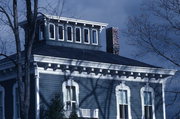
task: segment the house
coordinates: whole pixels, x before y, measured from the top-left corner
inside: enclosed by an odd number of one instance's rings
[[[70,18],[47,15],[39,16],[37,25],[36,40],[33,48],[32,59],[31,92],[30,119],[39,119],[41,107],[48,104],[54,95],[58,93],[62,97],[63,105],[64,103],[65,116],[68,117],[71,111],[74,109],[79,117],[83,117],[87,119],[166,119],[165,106],[165,96],[164,89],[166,80],[175,74],[175,70],[165,69],[127,58],[123,57],[119,55],[119,47],[116,28],[107,28],[106,33],[107,39],[107,50],[106,52],[101,49],[102,42],[106,42],[101,36],[101,31],[107,27],[106,23],[95,22]],[[0,62],[0,119],[19,119],[19,104],[15,69],[10,61],[3,59]],[[26,22],[22,22],[21,25],[26,31]],[[15,54],[10,57],[15,57]]]

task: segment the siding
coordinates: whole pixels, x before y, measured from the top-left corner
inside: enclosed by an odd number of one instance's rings
[[[99,109],[99,115],[100,119],[116,119],[117,112],[116,111],[116,104],[115,87],[121,83],[121,81],[114,80],[110,80],[94,79],[89,78],[73,77],[73,80],[77,82],[79,85],[79,91],[80,89],[79,98],[79,104],[80,108],[89,109]],[[49,97],[53,97],[54,94],[59,93],[60,93],[62,97],[62,84],[63,80],[65,80],[64,76],[59,75],[41,74],[40,75],[40,84],[41,104],[47,104],[52,99]],[[131,100],[130,98],[131,104],[131,109],[132,119],[140,119],[142,111],[141,106],[140,90],[144,85],[145,87],[145,83],[134,82],[126,81],[125,84],[130,87],[131,95]],[[156,108],[155,106],[156,114],[156,119],[163,119],[163,115],[162,96],[162,85],[160,84],[150,84],[150,86],[154,88],[155,94],[155,102]]]

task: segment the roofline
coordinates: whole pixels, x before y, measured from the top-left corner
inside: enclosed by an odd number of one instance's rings
[[[52,19],[60,21],[64,21],[77,23],[86,24],[94,25],[95,26],[106,27],[109,25],[107,23],[97,22],[85,20],[78,19],[65,17],[51,15],[45,14],[43,14],[39,16],[38,15],[37,19],[40,19],[44,17],[50,19]],[[22,26],[26,23],[28,22],[26,20],[21,22],[20,21],[19,25]]]
[[[131,66],[125,65],[114,64],[110,63],[98,62],[83,60],[74,59],[64,58],[48,56],[38,55],[34,54],[33,57],[34,55],[34,61],[36,61],[48,63],[58,63],[67,64],[76,65],[88,67],[98,68],[114,70],[119,70],[133,72],[150,73],[166,75],[176,75],[174,74],[178,71],[177,70],[171,69],[155,68],[149,67]]]

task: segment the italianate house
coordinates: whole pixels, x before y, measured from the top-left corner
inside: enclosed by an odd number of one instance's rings
[[[90,21],[49,15],[43,15],[38,17],[37,24],[36,36],[33,48],[31,60],[31,82],[30,111],[29,115],[30,119],[40,119],[42,106],[46,108],[55,94],[59,94],[62,100],[64,107],[64,114],[67,119],[72,111],[73,109],[78,116],[87,119],[166,119],[165,106],[165,92],[164,92],[166,80],[175,74],[176,70],[165,69],[147,64],[139,61],[123,57],[119,55],[118,30],[117,28],[107,28],[108,24],[104,23]],[[2,59],[0,62],[0,119],[19,119],[19,101],[17,88],[18,88],[16,77],[16,70],[14,65],[7,59]],[[20,25],[26,32],[26,21],[20,23]],[[106,51],[103,51],[102,44],[106,44]],[[106,32],[106,39],[102,35],[102,31]],[[16,58],[16,55],[12,55],[11,58]]]

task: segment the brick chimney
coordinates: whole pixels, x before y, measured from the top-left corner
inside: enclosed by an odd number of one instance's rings
[[[112,53],[118,55],[119,55],[120,51],[119,53],[119,47],[120,49],[119,44],[119,39],[118,32],[118,28],[110,27],[111,28],[107,28],[106,31],[106,51],[110,53]]]

